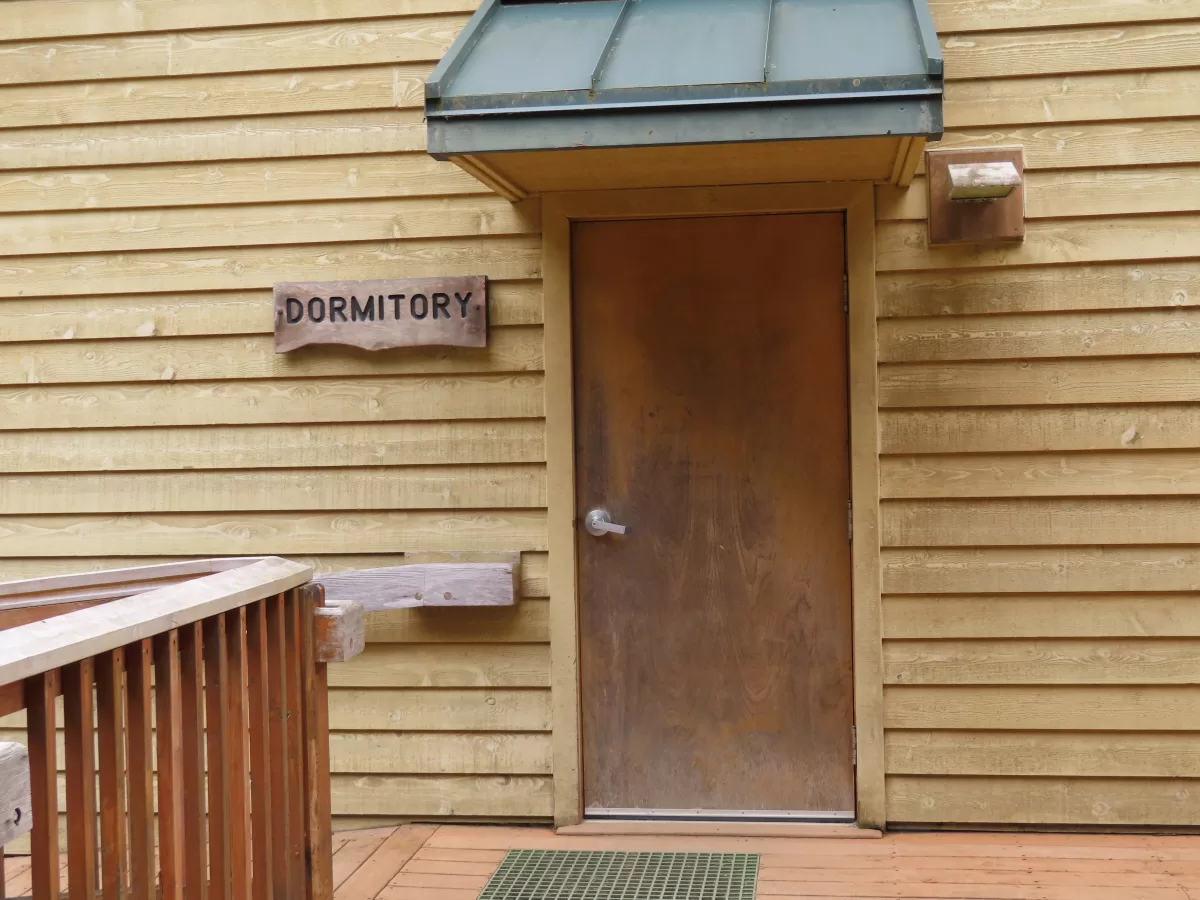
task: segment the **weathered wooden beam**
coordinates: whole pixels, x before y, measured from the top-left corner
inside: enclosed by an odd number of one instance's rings
[[[433,606],[510,606],[515,602],[514,563],[450,563],[416,564],[342,572],[318,576],[313,580],[325,586],[327,604],[336,605],[349,601],[360,602],[366,612]]]
[[[334,604],[315,608],[314,624],[315,661],[319,663],[344,662],[362,653],[365,648],[365,612],[362,602],[343,599]]]
[[[28,751],[23,744],[12,742],[0,743],[0,847],[31,830],[32,816],[31,783]]]

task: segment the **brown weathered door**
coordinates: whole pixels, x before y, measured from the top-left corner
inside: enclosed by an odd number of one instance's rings
[[[848,811],[854,810],[846,319],[843,306],[844,226],[840,213],[577,223],[572,234],[584,799],[587,810]],[[581,525],[586,512],[601,507],[630,533],[593,537]]]

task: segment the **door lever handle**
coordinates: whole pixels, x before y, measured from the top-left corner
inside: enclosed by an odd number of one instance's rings
[[[584,519],[584,526],[586,531],[593,536],[601,536],[607,533],[621,535],[626,534],[628,530],[626,526],[613,523],[607,511],[602,509],[593,509],[587,513]]]

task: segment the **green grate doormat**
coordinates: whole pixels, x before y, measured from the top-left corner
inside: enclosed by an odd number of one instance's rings
[[[479,896],[479,900],[754,900],[759,864],[759,854],[727,853],[514,850],[508,853]]]

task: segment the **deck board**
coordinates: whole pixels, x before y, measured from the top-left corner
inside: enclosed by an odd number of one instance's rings
[[[335,894],[336,900],[372,900],[384,893],[390,882],[400,873],[411,858],[438,830],[437,826],[427,825],[403,825],[398,827],[380,843],[378,847],[338,887]]]
[[[762,853],[758,897],[834,898],[851,896],[860,900],[1079,900],[1200,900],[1200,836],[990,833],[899,833],[870,842],[815,838],[558,835],[548,828],[450,825],[438,828],[378,894],[376,900],[476,900],[480,889],[509,849],[586,849],[745,852]],[[358,900],[338,894],[337,900]]]
[[[513,826],[404,825],[338,833],[334,839],[335,900],[473,900],[510,849],[592,849],[761,853],[758,898],[889,900],[1137,900],[1200,900],[1200,836],[992,833],[902,833],[867,842],[816,838],[557,835],[550,828]],[[28,857],[10,857],[6,869],[8,898],[27,896],[30,885]]]
[[[339,887],[359,869],[380,847],[396,831],[396,827],[339,833],[334,836],[333,881],[335,889]]]

